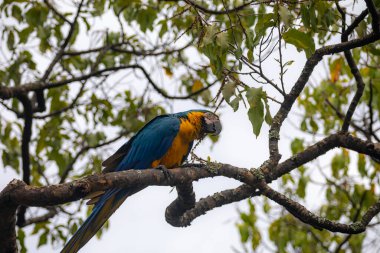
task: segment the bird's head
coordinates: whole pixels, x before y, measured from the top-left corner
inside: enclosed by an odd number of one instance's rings
[[[222,126],[218,116],[216,114],[207,111],[207,112],[204,113],[202,119],[202,129],[205,134],[218,135],[219,135],[222,129]]]
[[[215,135],[219,135],[222,129],[222,126],[219,118],[216,114],[209,111],[203,110],[192,110],[188,111],[175,114],[177,115],[177,116],[186,120],[192,124],[197,130],[197,139],[199,138],[203,138],[204,135],[208,134]]]

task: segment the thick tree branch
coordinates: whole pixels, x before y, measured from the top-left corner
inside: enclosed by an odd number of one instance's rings
[[[17,205],[3,205],[5,206],[1,206],[0,211],[0,245],[2,252],[11,253],[16,253],[18,252],[17,248],[16,233],[16,215]],[[3,191],[7,191],[6,187]],[[2,196],[0,192],[0,197]]]
[[[68,183],[41,187],[27,186],[24,182],[17,180],[13,180],[6,189],[3,190],[0,195],[0,209],[5,205],[9,204],[35,206],[53,206],[77,200],[86,196],[90,193],[98,191],[106,190],[110,188],[131,187],[138,187],[150,185],[182,185],[186,183],[198,180],[202,178],[211,177],[223,174],[229,177],[239,177],[243,178],[248,182],[252,182],[253,178],[252,174],[248,170],[232,167],[228,167],[218,170],[218,174],[196,167],[189,167],[185,169],[184,168],[170,169],[171,177],[167,179],[164,174],[159,170],[155,169],[137,170],[131,170],[119,172],[115,172],[97,175],[93,175]]]
[[[178,52],[180,52],[184,50],[192,45],[192,41],[182,47],[178,48],[162,50],[158,51],[157,49],[145,50],[125,49],[120,46],[122,46],[128,44],[127,42],[123,42],[117,43],[110,45],[106,45],[99,47],[91,49],[84,50],[78,51],[68,51],[64,52],[65,57],[66,56],[76,56],[80,55],[93,53],[98,52],[105,50],[110,50],[115,52],[132,54],[138,56],[156,56],[172,54]]]
[[[258,169],[249,170],[232,166],[227,164],[212,164],[197,166],[189,166],[185,168],[179,168],[170,170],[171,177],[166,177],[160,170],[150,169],[140,171],[132,170],[89,176],[73,182],[43,187],[28,186],[23,181],[13,180],[0,194],[0,211],[4,217],[8,217],[7,223],[4,220],[4,227],[9,229],[3,232],[9,235],[0,238],[0,244],[11,248],[16,246],[8,241],[12,240],[14,219],[16,207],[20,205],[33,206],[52,206],[77,200],[93,192],[122,187],[140,188],[150,185],[178,185],[179,197],[167,210],[166,217],[171,224],[177,226],[187,226],[197,217],[216,207],[260,194],[260,190],[267,190],[258,184],[269,183],[288,172],[326,152],[324,149],[331,149],[337,146],[343,147],[375,157],[380,158],[380,147],[374,144],[347,134],[339,133],[326,138],[297,155],[278,165],[278,169],[273,173],[269,174]],[[192,182],[205,177],[223,176],[235,179],[245,184],[235,189],[223,191],[202,199],[194,204],[193,192],[190,186]],[[323,219],[314,225],[331,230],[352,233],[360,232],[380,210],[380,202],[368,210],[360,222],[353,225],[336,224]],[[313,223],[316,218],[307,212],[295,215]],[[284,202],[281,196],[273,195],[267,196]]]
[[[330,150],[337,147],[343,147],[355,151],[359,153],[365,154],[378,159],[380,158],[380,147],[378,147],[369,141],[365,141],[351,135],[347,134],[337,133],[339,134],[333,134],[310,146],[303,151],[295,155],[281,163],[277,167],[273,172],[266,173],[267,181],[268,183],[291,171],[311,161],[324,154]]]
[[[30,99],[25,95],[20,95],[18,98],[22,104],[24,112],[23,111],[24,122],[24,126],[22,136],[21,147],[22,165],[23,177],[22,175],[23,180],[26,184],[30,184],[30,157],[29,146],[31,138],[32,133],[33,111],[32,105]],[[20,206],[18,210],[17,217],[17,225],[21,225],[25,222],[25,218],[26,206]]]
[[[0,86],[0,98],[7,99],[27,93],[31,91],[35,91],[39,90],[55,88],[76,82],[86,80],[90,78],[97,77],[109,72],[114,72],[125,69],[137,69],[141,70],[144,76],[145,76],[149,83],[159,94],[168,99],[187,99],[197,95],[213,86],[217,81],[214,82],[197,91],[185,96],[175,96],[169,95],[156,84],[145,69],[145,68],[140,65],[136,64],[126,65],[118,66],[107,68],[100,70],[95,70],[90,72],[90,73],[68,79],[63,80],[55,82],[46,82],[48,83],[37,82],[25,84],[21,86],[10,87]]]
[[[236,167],[226,164],[211,164],[212,169],[208,166],[179,168],[170,170],[172,177],[168,180],[159,170],[149,169],[140,171],[136,170],[132,170],[95,175],[90,176],[68,183],[43,187],[39,187],[29,186],[17,180],[10,183],[13,186],[11,191],[3,191],[0,196],[0,206],[10,201],[17,205],[24,204],[30,206],[52,206],[80,199],[92,192],[104,190],[114,187],[122,187],[126,186],[133,187],[148,185],[182,185],[187,182],[191,182],[202,178],[218,176],[223,176],[233,178],[249,185],[254,186],[259,181],[261,176],[246,169]],[[373,156],[380,157],[380,147],[376,147],[373,143],[363,141],[358,138],[344,134],[337,134],[327,138],[338,142],[340,146],[362,153]],[[290,161],[297,161],[297,157],[301,157],[301,155],[296,155],[279,165],[279,170],[269,179],[274,180],[301,165],[299,162],[295,163]],[[322,144],[318,143],[302,152],[304,157],[309,152],[311,153]],[[301,160],[304,164],[315,157]],[[327,143],[331,141],[324,141]]]
[[[177,227],[182,225],[182,221],[181,219],[184,213],[188,210],[194,207],[196,202],[195,195],[193,188],[192,183],[187,183],[185,184],[176,186],[176,188],[178,195],[177,199],[170,204],[167,208],[165,214],[166,221],[173,226],[177,226]]]
[[[284,195],[276,191],[271,188],[264,182],[259,184],[259,189],[263,192],[261,193],[277,203],[285,207],[290,213],[303,222],[311,225],[317,228],[321,228],[326,229],[332,232],[338,232],[350,234],[357,234],[365,231],[367,226],[374,216],[376,216],[380,211],[380,200],[373,205],[372,205],[359,222],[355,222],[348,225],[337,222],[332,221],[322,217],[316,215],[308,210],[303,206],[297,202],[292,200]]]
[[[249,186],[245,184],[235,189],[225,190],[214,194],[205,198],[200,199],[199,201],[195,203],[194,207],[186,210],[180,209],[178,211],[171,206],[175,205],[179,202],[183,201],[180,196],[167,208],[166,213],[166,219],[168,223],[174,226],[179,227],[185,227],[190,225],[193,220],[211,210],[218,207],[235,202],[236,202],[252,197],[260,195],[260,192]],[[168,209],[170,213],[168,214]]]
[[[344,53],[347,63],[356,81],[357,86],[357,90],[350,104],[347,112],[342,126],[342,131],[347,132],[352,118],[352,117],[357,106],[363,94],[364,88],[365,88],[365,84],[355,62],[351,53],[348,49]],[[340,8],[338,3],[336,4],[338,8],[338,9],[341,14],[342,18],[342,32],[341,41],[343,42],[347,42],[349,33],[345,33],[346,25],[346,16],[342,9]]]
[[[352,49],[356,47],[365,45],[373,42],[380,39],[380,33],[372,33],[359,39],[354,39],[350,41],[328,46],[323,47],[315,51],[313,55],[308,59],[298,79],[288,95],[286,95],[284,101],[276,114],[273,119],[273,123],[272,124],[269,131],[269,143],[270,157],[264,167],[268,167],[269,170],[276,166],[281,157],[278,147],[278,143],[280,136],[279,132],[283,122],[287,117],[297,97],[300,95],[316,65],[317,65],[324,55],[333,54]]]
[[[372,29],[373,29],[375,33],[380,33],[380,32],[379,14],[374,3],[372,0],[365,0],[366,4],[370,14],[371,14],[372,20]]]
[[[40,91],[36,91],[35,94],[36,106],[33,106],[33,112],[42,112],[46,110],[46,103],[44,95],[44,91],[42,90],[38,90]]]

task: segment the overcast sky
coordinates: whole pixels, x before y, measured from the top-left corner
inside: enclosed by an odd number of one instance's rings
[[[232,248],[241,249],[239,235],[235,225],[238,220],[238,210],[246,210],[246,201],[228,205],[213,210],[195,220],[189,228],[176,228],[166,223],[164,215],[165,209],[176,197],[176,192],[169,187],[151,187],[129,198],[125,202],[110,219],[111,223],[109,230],[105,232],[100,240],[94,238],[82,249],[83,253],[125,252],[186,253],[233,252]],[[218,112],[221,116],[223,130],[219,141],[210,150],[211,144],[207,139],[195,151],[201,157],[211,156],[212,160],[247,168],[257,167],[268,158],[268,127],[264,125],[261,135],[257,138],[253,135],[251,126],[246,113],[246,109],[241,105],[241,109],[235,113],[228,106],[221,108]],[[234,180],[223,178],[214,178],[199,181],[194,183],[194,188],[198,199],[218,191],[235,187],[240,184]],[[302,68],[305,58],[303,53],[298,53],[289,45],[288,51],[285,55],[286,60],[296,60],[286,75],[287,92],[294,83]],[[289,147],[290,137],[299,135],[299,131],[286,122],[281,131],[280,149],[284,159],[290,155]],[[56,252],[60,249],[52,249],[49,245],[36,249],[38,238],[34,237],[27,239],[27,245],[31,252]],[[0,190],[13,178],[21,178],[10,170],[4,170],[0,168],[2,172],[0,179]],[[174,112],[198,108],[200,107],[191,102],[178,101],[173,103]],[[267,64],[265,70],[273,80],[279,76],[273,60]],[[99,26],[114,26],[115,20],[105,17]],[[110,147],[115,150],[128,139],[124,139]],[[250,84],[256,87],[261,86],[247,79]],[[32,231],[30,227],[26,229],[27,235]],[[271,94],[281,101],[280,95]],[[271,108],[273,114],[276,110],[276,105]],[[297,123],[296,118],[292,118],[293,122]]]

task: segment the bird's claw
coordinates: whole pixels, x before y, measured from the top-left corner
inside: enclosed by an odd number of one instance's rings
[[[169,170],[166,166],[162,165],[158,165],[160,166],[156,167],[156,169],[161,170],[164,175],[166,179],[171,180],[172,178],[172,176]]]

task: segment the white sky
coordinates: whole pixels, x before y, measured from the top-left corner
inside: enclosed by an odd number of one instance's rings
[[[217,208],[198,218],[188,228],[176,228],[166,223],[164,216],[165,208],[176,198],[176,191],[171,192],[171,187],[151,187],[127,199],[124,203],[111,218],[111,222],[109,230],[105,232],[100,240],[94,238],[80,251],[84,253],[125,252],[143,253],[147,252],[164,253],[187,253],[233,252],[232,247],[241,249],[239,235],[235,225],[238,220],[238,209],[245,210],[247,206],[245,201]],[[219,110],[221,117],[223,128],[219,142],[210,151],[210,144],[207,140],[197,148],[196,153],[204,158],[210,155],[213,160],[247,168],[256,167],[268,158],[267,137],[268,127],[264,124],[261,135],[256,139],[252,132],[252,128],[244,108],[241,103],[241,108],[235,114],[230,107],[225,107]],[[213,178],[194,183],[195,191],[198,199],[218,191],[235,187],[240,184],[234,180],[223,178]],[[304,54],[296,52],[292,47],[288,46],[288,51],[284,53],[286,60],[296,60],[287,73],[286,80],[287,92],[299,75],[305,60]],[[281,131],[280,149],[284,160],[290,155],[290,137],[298,136],[300,132],[286,122]],[[58,252],[60,249],[53,249],[48,245],[37,249],[38,238],[28,236],[32,228],[27,228],[27,246],[31,252]],[[172,105],[176,112],[200,107],[190,102],[177,101]],[[8,169],[0,178],[0,190],[12,179],[21,178]],[[278,77],[278,68],[274,61],[269,61],[264,70],[268,73],[274,73],[268,77],[275,79]],[[113,20],[103,19],[103,25],[110,26],[114,25]],[[125,140],[113,145],[111,149],[116,150]],[[274,105],[271,109],[273,114],[276,110]],[[261,86],[248,81],[255,87]],[[318,199],[317,193],[313,193],[314,197]],[[291,119],[298,125],[296,118]],[[281,99],[277,93],[276,98]]]

